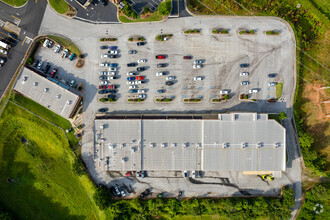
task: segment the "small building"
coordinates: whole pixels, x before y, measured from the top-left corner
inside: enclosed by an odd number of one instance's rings
[[[70,87],[61,86],[53,81],[50,80],[41,75],[26,67],[23,67],[14,87],[15,91],[29,98],[52,111],[61,116],[65,118],[69,118],[73,116],[73,114],[81,99],[81,96],[78,95],[67,89]]]

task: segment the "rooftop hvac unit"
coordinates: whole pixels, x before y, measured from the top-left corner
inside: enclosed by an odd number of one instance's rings
[[[45,88],[44,91],[44,93],[47,93],[49,90],[49,88]]]
[[[242,142],[242,148],[244,148],[248,147],[248,143],[244,142],[243,144]]]
[[[172,143],[171,145],[174,149],[177,145],[176,143]]]
[[[201,143],[197,143],[196,146],[197,148],[201,147]]]
[[[67,104],[69,105],[73,102],[71,100],[67,100]]]
[[[188,147],[187,146],[187,143],[183,143],[182,146],[184,148]]]
[[[120,148],[123,148],[125,145],[123,142],[120,146]]]
[[[58,99],[62,96],[59,94],[55,97]]]
[[[258,149],[259,148],[263,147],[263,143],[261,142],[260,141],[257,145]]]
[[[154,143],[150,143],[149,145],[151,149],[152,148],[154,147]]]
[[[163,148],[167,147],[166,146],[166,143],[162,143],[161,146]]]
[[[132,147],[131,150],[131,152],[135,152],[135,147]]]
[[[100,129],[103,129],[104,127],[104,125],[100,125]]]
[[[274,147],[277,148],[281,146],[281,143],[278,142],[274,144]]]
[[[121,161],[123,163],[127,162],[126,161],[126,157],[123,157]]]
[[[33,86],[37,86],[38,84],[38,82],[34,82],[33,85]]]
[[[27,81],[28,77],[26,76],[24,76],[22,80],[22,84],[26,83],[24,82]]]
[[[227,148],[231,145],[229,143],[223,143],[223,148]]]

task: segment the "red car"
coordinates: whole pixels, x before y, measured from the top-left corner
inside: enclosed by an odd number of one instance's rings
[[[114,89],[114,86],[113,85],[109,85],[108,88],[110,89]]]
[[[99,86],[99,89],[107,89],[107,86],[106,85],[103,85]]]
[[[183,59],[192,59],[192,56],[183,56]]]
[[[54,68],[50,75],[51,78],[55,78],[54,77],[57,71],[57,68]]]
[[[133,176],[134,172],[132,171],[128,172],[126,174],[127,178],[129,176]]]
[[[166,58],[165,55],[156,55],[156,59],[165,59]]]
[[[138,76],[137,75],[136,80],[143,80],[144,78],[144,76]]]

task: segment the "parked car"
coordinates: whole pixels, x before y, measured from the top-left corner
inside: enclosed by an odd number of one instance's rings
[[[173,76],[170,76],[166,77],[166,80],[173,80],[177,77]]]
[[[140,94],[139,93],[138,98],[142,98],[142,99],[146,98],[146,95],[144,94]]]
[[[110,54],[118,54],[118,51],[116,50],[111,50],[107,52]]]
[[[192,59],[192,56],[183,56],[183,59]]]
[[[105,45],[103,45],[99,47],[101,48],[99,49],[104,50],[109,48],[109,47]]]
[[[115,76],[116,74],[117,73],[113,71],[109,71],[111,72],[108,72],[108,76]]]
[[[130,88],[128,89],[134,89],[139,88],[137,86],[133,85],[132,85],[128,87]]]
[[[112,67],[117,67],[119,65],[116,63],[110,63],[109,66]]]
[[[250,88],[249,93],[258,93],[260,91],[257,89],[251,89]]]
[[[99,75],[107,76],[106,75],[108,74],[108,71],[101,71],[100,73],[99,71]]]
[[[111,55],[108,54],[101,54],[101,58],[107,58]]]
[[[192,178],[195,179],[196,177],[196,172],[194,171],[192,171]]]
[[[116,186],[112,187],[110,189],[111,193],[112,191],[113,196],[120,196],[121,194],[118,187]]]
[[[144,67],[139,67],[138,66],[137,71],[141,72],[146,70],[146,68]]]
[[[136,80],[143,80],[144,78],[144,76],[138,76],[137,75]]]
[[[55,53],[59,53],[61,49],[61,45],[57,45],[54,50]]]
[[[128,53],[131,54],[136,54],[138,52],[135,50],[129,50]]]
[[[146,63],[147,61],[147,59],[142,59],[138,60],[138,63]]]
[[[117,68],[113,67],[109,67],[109,71],[117,71]]]
[[[118,58],[120,56],[116,55],[109,55],[108,58],[115,59],[113,58]]]
[[[203,60],[196,60],[195,59],[194,64],[202,64],[203,62]]]
[[[165,85],[168,85],[169,86],[174,84],[173,81],[167,81],[166,80]]]
[[[99,80],[107,80],[107,77],[105,76],[101,76],[100,75]]]
[[[277,76],[277,74],[275,73],[271,73],[273,74],[268,74],[269,79],[270,78],[273,78]]]
[[[117,78],[114,76],[108,76],[107,79],[109,80],[113,80]]]
[[[99,84],[102,85],[107,85],[109,83],[106,81],[100,81]]]
[[[52,78],[54,78],[56,73],[57,73],[57,68],[54,68],[51,73],[50,76]]]
[[[137,93],[139,91],[136,89],[131,89],[130,88],[129,93]]]
[[[41,70],[40,69],[42,68],[43,64],[43,63],[44,62],[40,61],[37,66],[37,69]]]
[[[43,71],[46,75],[47,74],[50,68],[51,67],[49,63],[47,62],[45,67]]]
[[[72,79],[69,85],[72,87],[74,87],[76,82],[74,79]]]
[[[250,64],[246,63],[244,63],[239,65],[241,66],[239,67],[244,68],[249,67]]]
[[[130,171],[126,173],[126,177],[133,176],[134,174],[134,172],[132,171]]]
[[[134,85],[136,83],[133,81],[127,81],[127,84],[130,85]]]
[[[155,58],[158,59],[165,59],[167,57],[164,55],[156,55]]]
[[[44,44],[43,42],[43,47],[48,47],[48,45],[50,41],[49,39],[45,39]]]
[[[134,81],[134,84],[142,84],[143,81],[141,80],[137,80],[139,81]]]
[[[7,35],[15,39],[17,39],[17,35],[13,33],[9,32],[8,31]]]
[[[65,49],[63,52],[63,57],[66,58],[69,56],[69,52],[68,49]]]
[[[185,178],[189,178],[187,177],[189,176],[187,171],[184,171],[183,173],[183,177]]]
[[[168,65],[165,63],[159,63],[161,64],[157,64],[158,69],[159,68],[166,67]]]
[[[137,42],[137,46],[142,46],[146,44],[146,42]]]
[[[105,85],[101,85],[100,84],[99,89],[107,89],[107,86]]]
[[[111,89],[116,89],[116,85],[109,85],[108,88]]]
[[[164,89],[160,89],[155,92],[159,93],[165,93],[165,90]]]
[[[112,50],[117,50],[119,48],[116,46],[110,46],[109,49]]]
[[[240,76],[248,76],[249,74],[249,72],[242,72],[241,71]]]
[[[35,60],[33,64],[33,67],[37,67],[39,63],[39,60]],[[3,62],[4,64],[4,61]]]
[[[9,54],[8,53],[6,50],[2,49],[0,49],[0,53],[4,54],[5,55]]]
[[[275,82],[271,82],[267,85],[270,86],[276,86],[278,84]]]
[[[201,76],[196,76],[195,78],[194,76],[194,81],[199,81],[203,80],[203,77]]]
[[[241,85],[249,85],[251,83],[248,81],[243,81],[242,80]]]
[[[220,94],[229,94],[229,91],[227,90],[222,90],[221,89]]]
[[[116,90],[114,89],[110,89],[109,91],[108,89],[108,93],[114,94],[115,92],[116,94]]]
[[[109,92],[106,90],[100,90],[99,89],[98,94],[107,94]]]
[[[165,72],[158,72],[157,71],[156,76],[160,76],[165,75]]]
[[[98,112],[107,112],[108,110],[108,108],[102,108],[98,109]]]
[[[107,98],[110,98],[115,99],[116,97],[116,95],[114,94],[109,94],[108,93]]]
[[[101,67],[105,67],[109,66],[109,63],[105,62],[101,63],[98,65]]]
[[[133,67],[137,66],[137,63],[133,62],[132,63],[128,63],[127,66],[128,67]]]
[[[139,88],[138,93],[146,93],[146,90],[144,89],[140,89]]]
[[[201,64],[194,64],[193,67],[195,69],[199,69],[203,67],[203,65]]]
[[[130,81],[134,81],[135,79],[135,77],[127,77],[127,80]]]
[[[134,76],[138,74],[134,72],[129,71],[131,72],[127,72],[127,76]]]

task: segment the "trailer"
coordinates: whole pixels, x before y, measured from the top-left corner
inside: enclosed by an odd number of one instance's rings
[[[7,50],[9,49],[9,45],[1,41],[0,42],[0,47],[1,47]]]

